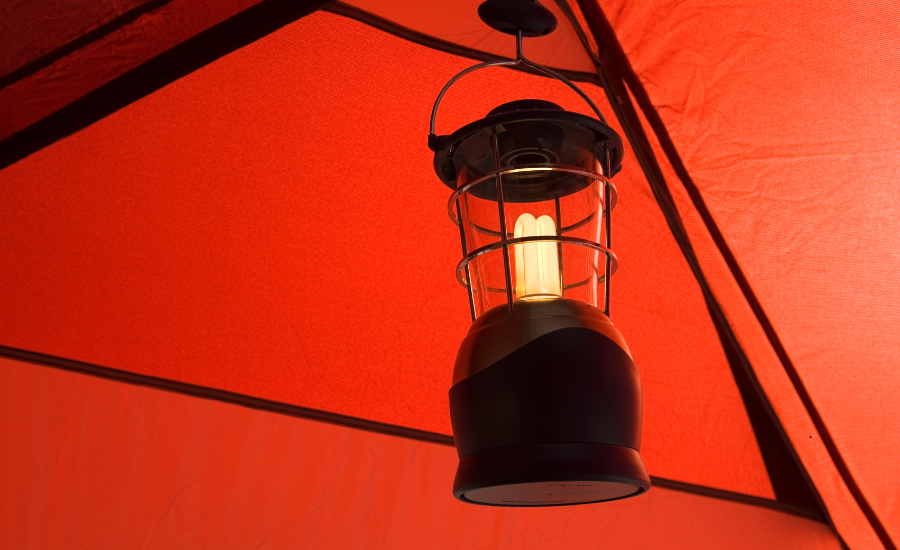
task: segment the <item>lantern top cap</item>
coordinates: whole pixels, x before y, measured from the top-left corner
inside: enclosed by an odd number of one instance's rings
[[[609,126],[600,110],[588,95],[568,79],[555,71],[526,59],[522,46],[524,37],[543,36],[553,31],[558,23],[553,13],[536,0],[487,0],[479,6],[479,15],[485,23],[496,30],[516,36],[516,58],[488,61],[465,69],[452,78],[439,93],[432,110],[427,146],[435,153],[434,166],[439,178],[452,189],[457,188],[457,176],[464,171],[464,165],[479,164],[492,147],[483,140],[486,134],[494,135],[496,148],[496,138],[500,134],[519,143],[515,150],[521,153],[527,142],[531,142],[531,148],[542,152],[547,146],[568,147],[574,152],[580,150],[604,160],[606,176],[611,177],[619,171],[624,148],[621,137]],[[468,124],[449,135],[442,136],[436,135],[436,119],[441,100],[452,85],[465,75],[484,68],[520,65],[526,67],[562,82],[578,94],[592,109],[597,119],[564,110],[560,106],[548,101],[531,99],[509,102],[491,110],[485,118]],[[514,154],[514,158],[538,158],[533,154]],[[468,149],[467,159],[457,158],[462,149]],[[555,162],[541,163],[548,166],[557,163],[559,155],[553,154]]]
[[[550,101],[535,99],[524,99],[505,103],[491,110],[487,115],[489,117],[494,115],[518,111],[534,109],[552,110],[559,111],[565,111],[562,107]]]
[[[598,120],[578,113],[567,111],[549,100],[526,99],[506,103],[490,111],[485,118],[469,123],[449,135],[439,136],[433,134],[429,136],[429,146],[434,152],[434,168],[439,178],[451,189],[456,189],[458,172],[454,162],[454,155],[462,144],[471,138],[475,138],[483,132],[504,132],[515,129],[517,123],[545,123],[529,126],[530,129],[556,127],[561,129],[576,127],[593,134],[595,153],[600,156],[600,147],[605,147],[609,151],[610,173],[607,177],[611,177],[620,171],[624,148],[623,142],[618,133],[609,126]]]

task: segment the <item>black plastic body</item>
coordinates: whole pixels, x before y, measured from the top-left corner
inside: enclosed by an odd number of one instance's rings
[[[639,494],[649,489],[650,480],[640,456],[642,409],[640,376],[629,354],[607,336],[587,328],[571,327],[556,330],[532,340],[488,367],[458,382],[450,389],[450,413],[460,464],[454,484],[454,495],[466,502],[465,493],[475,489],[512,484],[560,481],[587,481],[623,483],[634,487],[634,492],[617,498]]]
[[[595,157],[604,159],[609,154],[609,174],[603,174],[610,178],[620,171],[624,148],[621,137],[611,127],[591,117],[563,110],[549,102],[533,100],[518,101],[529,107],[505,111],[502,106],[494,110],[486,117],[468,124],[447,136],[429,136],[429,147],[435,152],[434,161],[435,173],[449,188],[456,190],[458,183],[459,169],[455,157],[463,145],[475,141],[483,141],[480,145],[486,155],[491,154],[490,143],[483,137],[495,130],[503,134],[508,134],[508,138],[532,143],[537,148],[543,143],[552,144],[574,131],[585,133],[588,147]]]

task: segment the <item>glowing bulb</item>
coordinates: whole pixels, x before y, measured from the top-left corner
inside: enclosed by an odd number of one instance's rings
[[[547,242],[532,242],[514,245],[516,282],[515,291],[517,299],[536,299],[560,297],[560,276],[558,260],[557,243],[552,241]],[[543,215],[536,219],[530,213],[524,213],[517,219],[513,237],[556,236],[555,222],[549,216]]]

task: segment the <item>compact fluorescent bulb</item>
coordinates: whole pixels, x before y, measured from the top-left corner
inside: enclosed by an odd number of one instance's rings
[[[515,291],[516,299],[540,299],[555,298],[561,296],[557,243],[553,241],[533,242],[514,245],[516,282]],[[524,213],[517,219],[513,237],[556,236],[556,228],[553,219],[545,214],[536,219],[530,213]]]

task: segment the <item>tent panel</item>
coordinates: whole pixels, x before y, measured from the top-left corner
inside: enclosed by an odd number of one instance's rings
[[[738,3],[725,8],[704,2],[632,3],[601,2],[631,61],[666,124],[686,164],[784,343],[849,469],[893,539],[900,540],[900,493],[896,443],[889,435],[900,429],[900,381],[894,361],[900,351],[900,334],[894,328],[900,315],[900,298],[893,274],[898,263],[896,161],[900,146],[896,131],[900,102],[895,86],[900,77],[898,9],[896,2],[814,5],[802,2]]]
[[[333,14],[315,14],[230,55],[0,172],[8,215],[0,220],[0,233],[14,262],[2,273],[8,298],[0,301],[0,344],[96,364],[427,431],[450,433],[446,398],[455,351],[469,324],[465,294],[451,275],[460,255],[457,233],[443,210],[449,192],[434,177],[425,138],[432,100],[444,81],[471,62],[418,46]],[[774,496],[749,422],[699,291],[632,156],[617,181],[620,199],[614,214],[613,246],[621,262],[613,284],[612,317],[627,339],[643,377],[645,402],[644,456],[652,475],[770,498]],[[550,98],[573,110],[586,111],[579,98],[557,82],[512,71],[497,70],[467,79],[448,95],[437,128],[442,132],[482,115],[502,101],[530,96]],[[599,88],[587,88],[609,114]]]
[[[94,30],[135,8],[147,3],[147,0],[94,0],[87,2],[80,0],[53,0],[47,1],[14,0],[5,2],[0,12],[0,78]]]
[[[284,416],[43,367],[0,359],[0,433],[5,443],[0,449],[0,545],[11,548],[71,548],[73,541],[90,548],[120,547],[125,540],[149,548],[208,547],[265,548],[429,548],[436,547],[545,548],[701,548],[837,550],[840,544],[825,525],[774,510],[657,488],[638,498],[590,506],[531,509],[477,507],[456,502],[449,491],[457,460],[452,448]]]
[[[0,141],[36,122],[168,49],[255,4],[260,0],[222,0],[215,2],[198,2],[194,0],[172,0],[101,37],[33,74],[0,87]],[[43,33],[28,34],[27,43]],[[0,58],[7,56],[5,48]]]
[[[837,471],[821,439],[815,435],[816,429],[778,358],[685,190],[646,120],[639,110],[642,124],[648,135],[700,262],[713,290],[729,318],[729,322],[751,362],[758,379],[800,459],[806,468],[836,527],[852,548],[880,548],[877,537]]]

